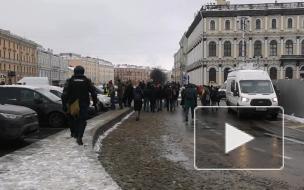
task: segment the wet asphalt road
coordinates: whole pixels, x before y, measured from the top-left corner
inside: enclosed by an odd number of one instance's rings
[[[304,189],[304,168],[303,164],[304,156],[304,144],[301,140],[304,136],[304,125],[289,121],[285,121],[285,131],[289,136],[285,138],[285,168],[280,171],[197,171],[194,167],[194,128],[191,122],[186,123],[183,118],[183,110],[179,108],[172,113],[166,111],[155,113],[143,113],[140,121],[136,123],[134,115],[122,124],[119,128],[114,131],[104,140],[100,157],[101,162],[112,177],[124,189]],[[260,167],[264,168],[280,166],[283,154],[281,150],[282,140],[279,136],[282,120],[270,120],[259,116],[246,119],[240,123],[235,113],[229,114],[224,110],[216,112],[202,113],[198,123],[198,143],[200,147],[197,160],[201,167],[210,167],[222,168],[232,167],[236,168],[245,167]],[[233,151],[227,155],[224,154],[224,130],[223,123],[227,122],[252,135],[257,139]]]

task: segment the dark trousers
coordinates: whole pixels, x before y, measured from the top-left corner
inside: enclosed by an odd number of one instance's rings
[[[88,107],[86,106],[80,106],[80,112],[79,116],[75,117],[76,116],[69,116],[69,128],[70,126],[71,135],[75,137],[76,138],[82,138],[85,130],[86,124],[87,126],[88,112]]]
[[[193,121],[194,117],[194,107],[185,106],[185,118],[187,122],[188,120],[189,109],[191,109],[191,117]]]

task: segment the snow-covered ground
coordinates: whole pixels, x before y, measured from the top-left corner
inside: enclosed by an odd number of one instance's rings
[[[102,123],[106,123],[112,117],[116,117],[117,113],[113,113],[105,114],[89,121],[86,132],[83,140],[86,146],[81,146],[77,145],[74,138],[71,138],[69,130],[65,130],[61,132],[31,145],[25,148],[14,152],[0,158],[0,189],[37,189],[41,190],[46,189],[78,189],[115,190],[120,188],[107,173],[99,161],[97,153],[92,148],[92,136],[90,133],[91,129],[95,128]]]

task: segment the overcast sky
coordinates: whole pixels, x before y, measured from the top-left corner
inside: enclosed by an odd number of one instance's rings
[[[66,52],[78,53],[84,56],[89,56],[102,58],[110,61],[115,64],[131,64],[151,66],[159,66],[166,69],[172,69],[174,60],[173,55],[178,49],[178,43],[180,39],[193,20],[195,12],[204,4],[213,1],[191,0],[1,0],[0,23],[0,28],[8,30],[18,35],[33,40],[47,48],[53,49],[55,53]],[[274,0],[241,0],[242,3],[274,2]],[[241,1],[236,0],[232,0],[231,3],[238,3]]]

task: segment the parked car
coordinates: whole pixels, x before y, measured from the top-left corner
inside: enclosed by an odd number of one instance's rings
[[[226,99],[226,88],[227,82],[226,82],[219,88],[218,93],[218,95],[220,99]]]
[[[34,86],[45,86],[49,85],[49,79],[46,77],[23,77],[22,79],[17,82],[17,84],[27,85]]]
[[[23,137],[27,135],[35,132],[39,129],[39,125],[38,118],[36,112],[31,109],[21,106],[12,105],[6,104],[0,104],[0,139],[7,140],[23,139]]]
[[[97,97],[99,101],[98,106],[100,109],[102,111],[111,107],[111,98],[105,95],[103,95],[103,92],[98,88],[96,88]]]
[[[42,125],[46,124],[54,128],[63,127],[65,126],[66,119],[65,114],[62,109],[62,104],[61,99],[56,96],[47,90],[42,88],[24,85],[5,85],[0,87],[0,102],[27,107],[37,112],[39,120],[39,124]]]

